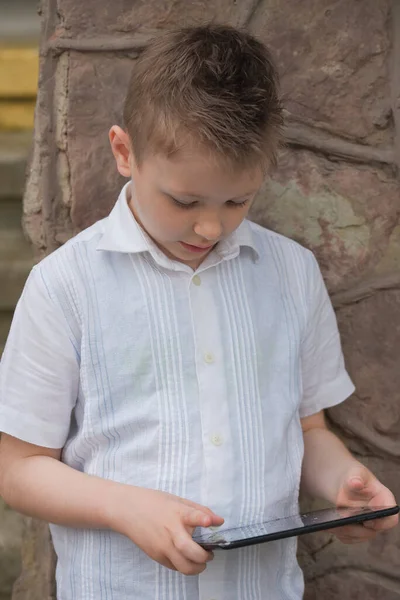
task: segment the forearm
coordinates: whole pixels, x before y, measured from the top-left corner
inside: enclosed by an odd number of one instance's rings
[[[310,429],[304,433],[304,455],[301,481],[302,489],[311,496],[323,499],[335,504],[342,479],[352,466],[359,463],[352,455],[338,437],[326,428],[320,427]]]
[[[93,528],[105,528],[112,527],[114,516],[111,507],[118,506],[118,496],[122,494],[126,486],[79,472],[53,458],[42,456],[32,456],[15,461],[12,466],[2,478],[1,494],[6,502],[15,510],[22,513],[48,522],[72,527]]]

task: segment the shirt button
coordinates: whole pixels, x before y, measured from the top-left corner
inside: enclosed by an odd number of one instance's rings
[[[218,446],[222,445],[223,441],[222,436],[218,434],[213,434],[211,437],[211,441],[213,445]]]
[[[212,353],[207,352],[207,353],[204,354],[204,359],[206,363],[210,364],[214,362],[214,357]]]
[[[196,275],[195,275],[192,280],[192,283],[193,281],[194,285],[199,286],[201,285],[201,280],[200,276]]]

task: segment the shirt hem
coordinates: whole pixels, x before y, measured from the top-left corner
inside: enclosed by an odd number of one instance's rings
[[[332,407],[339,404],[345,400],[355,391],[355,387],[347,372],[343,372],[341,376],[329,384],[324,385],[323,389],[320,388],[320,393],[318,392],[310,399],[303,403],[299,411],[300,417],[303,418],[310,416],[324,409]]]
[[[51,425],[52,431],[48,430],[44,431],[43,422],[30,416],[26,418],[20,413],[13,410],[8,407],[0,406],[0,431],[6,434],[17,438],[25,442],[48,448],[57,449],[62,448],[65,443],[65,438],[64,433],[54,431],[54,424]]]

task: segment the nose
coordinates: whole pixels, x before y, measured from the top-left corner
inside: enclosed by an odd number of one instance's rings
[[[222,225],[217,216],[204,218],[195,223],[193,229],[197,236],[212,242],[217,240],[221,237],[222,233]]]

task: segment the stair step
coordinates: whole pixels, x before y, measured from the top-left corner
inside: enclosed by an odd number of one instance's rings
[[[8,199],[0,201],[0,244],[1,242],[1,237],[4,231],[15,230],[21,230],[22,214],[22,200],[20,197],[19,202],[12,199]]]
[[[31,269],[33,266],[33,262],[25,261],[18,261],[10,265],[4,265],[4,263],[0,262],[0,281],[3,290],[0,297],[0,311],[6,310],[12,310],[15,306],[20,296],[27,278]]]
[[[4,600],[10,599],[12,594],[12,586],[21,569],[21,545],[23,530],[23,517],[6,506],[3,500],[0,497],[0,521],[1,525],[0,534],[0,563],[1,567],[0,576],[0,598]]]
[[[11,228],[9,229],[0,229],[0,263],[7,262],[11,264],[12,263],[20,261],[29,261],[33,260],[33,252],[29,243],[25,237],[21,228]]]
[[[7,199],[16,199],[21,200],[24,191],[26,166],[32,143],[32,130],[27,131],[11,132],[0,132],[0,201]]]
[[[0,129],[7,130],[29,130],[33,128],[34,120],[35,100],[13,101],[4,101],[0,99]]]
[[[36,97],[38,81],[39,67],[39,52],[37,46],[24,46],[8,45],[4,47],[0,46],[0,99],[33,99]]]
[[[33,256],[32,248],[25,238],[21,229],[10,229],[8,230],[0,230],[0,283],[2,291],[0,295],[0,311],[9,310],[13,310],[19,298],[28,275],[35,262]]]
[[[17,46],[13,45],[5,46],[0,45],[0,130],[19,131],[33,128],[37,88],[39,72],[38,46]]]
[[[2,0],[1,5],[0,34],[0,43],[18,42],[19,43],[30,43],[38,40],[40,33],[40,18],[37,12],[38,7],[38,3],[31,0]]]
[[[4,348],[5,344],[11,323],[13,314],[13,311],[0,311],[0,358]]]

